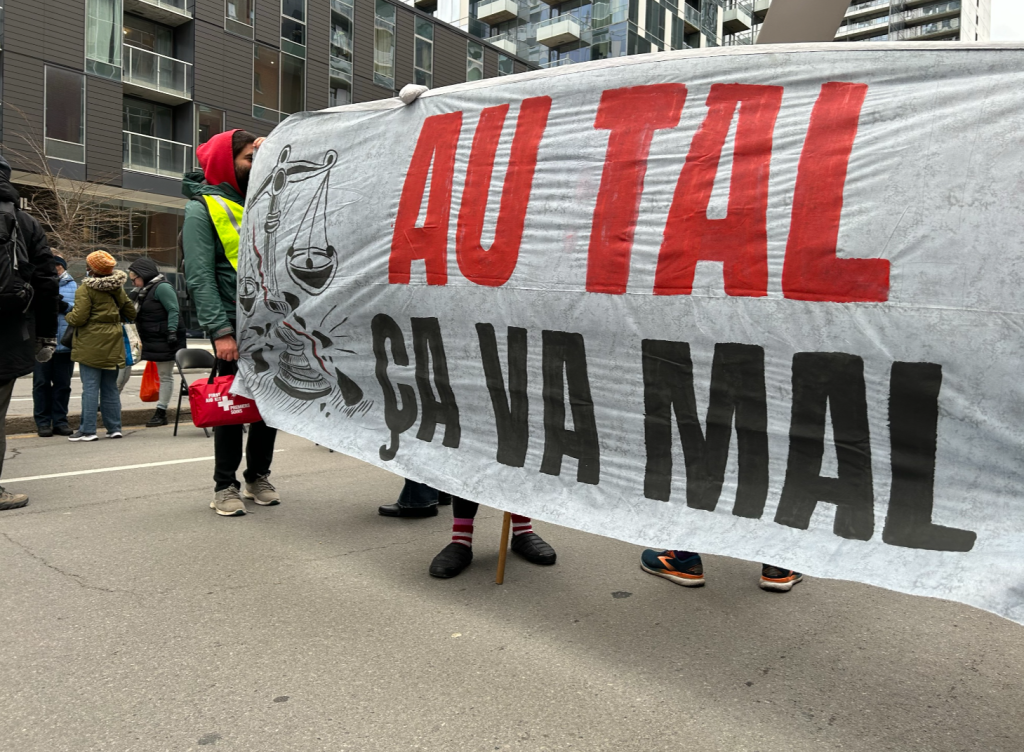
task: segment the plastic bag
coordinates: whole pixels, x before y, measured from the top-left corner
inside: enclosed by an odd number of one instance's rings
[[[144,370],[140,390],[140,399],[144,402],[155,402],[159,399],[160,379],[157,364],[152,361],[148,361]]]

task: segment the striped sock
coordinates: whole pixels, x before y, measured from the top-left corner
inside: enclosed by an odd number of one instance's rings
[[[513,535],[520,535],[533,532],[531,518],[513,514],[511,516]]]
[[[466,546],[471,548],[474,528],[474,518],[453,518],[453,528],[452,541]]]

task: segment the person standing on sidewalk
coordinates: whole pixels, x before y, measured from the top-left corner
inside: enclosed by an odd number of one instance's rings
[[[70,436],[73,432],[68,423],[69,404],[74,364],[71,358],[71,349],[59,343],[67,328],[65,314],[72,308],[78,285],[67,271],[67,263],[62,257],[54,255],[59,282],[57,345],[53,357],[47,362],[36,362],[34,370],[33,389],[34,416],[39,437]]]
[[[159,396],[155,412],[146,424],[147,428],[167,425],[166,411],[172,394],[174,358],[177,352],[186,346],[186,333],[179,314],[177,294],[173,287],[160,272],[153,259],[143,257],[136,260],[129,266],[129,275],[138,292],[134,302],[137,312],[136,325],[142,347],[141,360],[156,363],[160,381]]]
[[[190,200],[186,207],[182,236],[186,282],[196,306],[199,323],[213,342],[219,375],[237,374],[236,309],[239,232],[257,138],[244,130],[231,130],[213,137],[196,150],[201,170],[185,174],[182,192]],[[260,421],[250,425],[245,451],[244,491],[235,477],[242,460],[243,425],[220,426],[214,429],[215,472],[214,498],[210,506],[220,516],[240,516],[247,512],[242,496],[265,506],[278,504],[281,498],[269,480],[277,430]]]
[[[90,272],[76,292],[74,308],[65,316],[68,325],[76,327],[72,346],[71,359],[79,364],[79,373],[82,384],[81,419],[79,430],[68,437],[70,441],[97,441],[97,408],[101,410],[108,438],[122,438],[120,395],[116,385],[118,370],[126,365],[126,358],[122,322],[133,322],[136,317],[136,310],[123,287],[127,279],[126,272],[116,269],[116,261],[107,251],[99,250],[89,254],[86,260]]]
[[[38,222],[31,216],[17,209],[21,197],[10,183],[11,167],[0,155],[0,254],[4,254],[0,261],[0,477],[6,450],[6,418],[16,380],[33,372],[35,363],[50,360],[56,347],[57,323],[58,277],[46,236]],[[0,485],[0,511],[24,507],[30,501],[27,495],[8,492]]]

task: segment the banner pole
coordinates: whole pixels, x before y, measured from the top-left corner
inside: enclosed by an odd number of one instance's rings
[[[498,564],[496,579],[496,584],[500,585],[503,584],[509,536],[511,520],[511,513],[504,511],[502,526]]]

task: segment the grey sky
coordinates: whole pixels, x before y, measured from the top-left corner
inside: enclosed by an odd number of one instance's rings
[[[991,40],[996,41],[1024,41],[1024,0],[992,0],[992,17]]]

